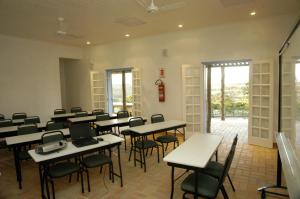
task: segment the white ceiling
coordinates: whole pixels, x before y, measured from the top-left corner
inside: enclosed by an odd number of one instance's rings
[[[27,38],[47,41],[70,45],[83,46],[87,40],[92,42],[92,45],[101,44],[124,39],[124,34],[129,33],[133,38],[173,31],[178,31],[177,24],[184,24],[184,29],[188,29],[212,25],[229,23],[254,19],[248,15],[250,11],[255,10],[258,14],[253,18],[258,18],[286,14],[299,13],[300,9],[300,0],[154,0],[158,6],[184,1],[186,5],[177,9],[150,14],[134,0],[0,0],[0,34],[12,35]],[[81,35],[82,37],[78,39],[66,37],[60,37],[55,34],[58,29],[57,17],[64,17],[67,32],[72,34]]]

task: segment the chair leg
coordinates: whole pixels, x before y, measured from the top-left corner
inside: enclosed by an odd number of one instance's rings
[[[168,147],[168,142],[165,149],[166,152]]]
[[[88,188],[89,193],[90,191],[90,182],[88,169],[86,168],[85,172],[86,172],[87,178]]]
[[[220,187],[223,197],[225,198],[223,199],[229,199],[226,191],[223,185]]]
[[[136,168],[136,151],[137,149],[136,146],[133,150],[134,156],[134,165]]]
[[[132,153],[133,147],[132,145],[131,147],[129,156],[129,160],[127,161],[130,161]]]
[[[146,150],[146,158],[148,155],[148,147]]]
[[[112,181],[114,184],[114,174],[113,163],[111,163],[111,171]]]
[[[50,180],[52,187],[52,195],[53,199],[55,199],[55,189],[53,180],[52,179]]]
[[[69,176],[69,183],[71,183],[72,178],[72,174],[70,175]]]
[[[142,150],[144,154],[144,149],[139,149],[140,157],[140,165],[142,169],[143,165],[143,161]]]
[[[157,146],[156,149],[157,149],[157,153],[158,163],[160,162],[159,151],[159,146]]]
[[[227,176],[231,185],[234,192],[235,192],[235,188],[229,175],[229,173]]]
[[[77,183],[79,180],[79,172],[77,172]]]
[[[161,144],[163,157],[165,156],[164,151],[164,144],[162,142]]]
[[[153,147],[152,146],[150,155],[152,155],[153,151]]]
[[[81,169],[80,173],[81,183],[82,193],[84,193],[84,187],[83,176],[83,172]]]
[[[123,135],[124,136],[124,140],[125,144],[124,142],[125,146],[125,152],[127,150],[126,141],[126,137],[127,136]]]
[[[45,177],[45,182],[46,186],[47,198],[50,198],[49,185],[48,180],[46,175]]]

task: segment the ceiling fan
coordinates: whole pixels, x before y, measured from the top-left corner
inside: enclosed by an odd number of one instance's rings
[[[59,17],[57,18],[58,24],[58,30],[56,32],[57,35],[63,37],[67,37],[77,39],[82,38],[82,36],[80,35],[69,33],[66,31],[66,27],[65,20],[63,17]]]
[[[179,1],[174,3],[168,4],[161,6],[157,6],[154,2],[154,0],[151,0],[150,4],[148,4],[147,5],[146,0],[136,0],[137,3],[146,9],[148,13],[155,13],[159,11],[166,11],[180,8],[186,5],[185,1]]]

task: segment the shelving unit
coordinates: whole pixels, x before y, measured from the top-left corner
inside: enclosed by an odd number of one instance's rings
[[[98,71],[91,71],[90,74],[91,91],[92,107],[93,111],[95,109],[101,109],[105,110],[105,92],[104,79],[104,75]]]
[[[201,112],[202,114],[201,107],[201,69],[200,67],[192,66],[187,66],[187,65],[182,67],[182,79],[183,101],[183,117],[186,122],[186,129],[187,133],[190,133],[201,132]]]
[[[271,148],[273,147],[273,88],[273,67],[272,62],[254,62],[250,68],[250,85],[249,83],[250,98],[249,130],[249,134],[248,138],[250,144],[253,144]]]

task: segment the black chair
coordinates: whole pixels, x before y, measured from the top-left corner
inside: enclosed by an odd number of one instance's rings
[[[27,118],[27,114],[25,113],[13,113],[12,118],[12,120],[19,119],[23,119]]]
[[[102,171],[102,167],[105,165],[109,165],[109,178],[113,180],[111,181],[114,182],[114,178],[113,163],[111,157],[111,150],[109,147],[109,156],[105,155],[105,151],[99,151],[96,153],[90,155],[82,156],[81,158],[81,162],[83,166],[83,171],[86,172],[88,185],[88,190],[90,193],[90,184],[89,173],[88,169],[93,168],[100,167],[100,172]],[[76,133],[76,131],[83,131],[82,130],[83,128],[82,127],[86,126],[85,130],[86,129],[90,129],[85,132],[91,135],[90,136],[94,137],[96,136],[92,129],[90,128],[88,124],[84,123],[81,124],[72,125],[69,131],[72,131],[72,133]],[[82,132],[80,132],[81,135]]]
[[[0,121],[5,119],[5,116],[2,114],[0,114]]]
[[[0,120],[0,127],[6,127],[13,126],[13,123],[11,119],[3,119],[5,120]]]
[[[70,176],[74,173],[80,174],[81,180],[82,193],[84,193],[84,187],[83,180],[82,169],[78,163],[73,162],[68,159],[67,160],[55,161],[49,162],[46,166],[45,164],[44,172],[45,180],[46,184],[47,198],[50,198],[49,188],[48,183],[50,182],[51,183],[52,191],[52,195],[53,199],[55,199],[55,194],[54,179],[61,178],[61,177]],[[52,142],[64,140],[64,136],[62,132],[60,131],[51,131],[53,132],[48,132],[42,135],[42,143],[45,144]],[[69,183],[71,179],[72,178],[69,178]]]
[[[82,112],[82,111],[81,107],[72,107],[71,109],[71,113]]]
[[[83,117],[88,116],[88,112],[84,111],[80,111],[82,112],[75,112],[75,117]]]
[[[104,110],[102,109],[96,109],[92,111],[92,115],[100,115],[104,113]]]
[[[28,153],[28,151],[31,147],[30,143],[25,145],[19,146],[17,149],[17,157],[21,164],[21,162],[27,160],[31,159],[31,157]],[[17,135],[23,135],[36,133],[38,132],[38,128],[37,128],[36,124],[32,124],[28,125],[22,125],[18,127]],[[19,168],[21,174],[21,166]]]
[[[66,110],[64,109],[55,109],[54,111],[54,115],[59,114],[65,114],[66,112]]]
[[[168,135],[168,133],[166,130],[165,135],[158,136],[157,138],[154,137],[154,138],[156,141],[160,143],[162,147],[163,156],[164,158],[164,151],[167,150],[168,144],[173,142],[173,147],[175,150],[176,146],[176,142],[178,147],[179,146],[179,142],[177,137],[176,136],[176,129],[175,131],[175,135]],[[155,114],[151,116],[151,123],[155,123],[164,122],[164,116],[161,114]],[[164,144],[166,144],[166,146],[164,149]],[[153,133],[153,137],[154,135]]]
[[[128,118],[129,116],[129,112],[127,111],[120,111],[118,112],[117,113],[117,118]]]
[[[46,130],[49,131],[64,129],[65,127],[63,122],[60,122],[48,121],[46,125]]]
[[[97,127],[97,129],[96,129],[99,134],[101,134],[112,133],[112,128],[110,127],[100,127],[102,128]],[[108,113],[103,113],[99,115],[96,115],[96,119],[97,121],[101,121],[110,120],[110,117]]]
[[[28,117],[24,119],[24,123],[25,125],[28,124],[35,124],[40,123],[40,118],[37,116],[30,116],[32,117]]]
[[[212,176],[201,172],[201,171],[197,170],[186,178],[184,180],[181,185],[181,188],[183,192],[184,190],[183,199],[185,199],[186,198],[186,194],[193,194],[195,198],[199,196],[204,198],[213,199],[217,197],[219,190],[222,192],[224,199],[228,199],[228,196],[225,189],[223,185],[226,176],[228,176],[228,172],[230,168],[234,155],[236,147],[235,140],[232,145],[229,153],[226,158],[225,163],[222,170],[221,177],[219,178],[212,177]],[[237,142],[237,136],[235,139],[236,139]]]
[[[224,168],[224,165],[218,162],[214,161],[210,161],[207,165],[201,172],[212,176],[213,177],[218,178],[216,179],[221,179],[222,175],[222,172]],[[235,192],[235,188],[229,175],[229,173],[228,172],[227,176],[230,183],[234,192]],[[233,142],[234,147],[236,147],[238,139],[238,135],[236,135]]]
[[[160,162],[159,157],[159,146],[154,140],[150,140],[145,136],[136,135],[135,133],[131,132],[130,131],[131,141],[131,148],[129,158],[129,162],[131,158],[132,151],[134,151],[134,166],[136,166],[136,161],[140,162],[141,167],[141,169],[143,164],[144,166],[144,170],[146,173],[146,162],[145,157],[146,157],[148,153],[148,149],[152,148],[151,149],[151,155],[152,153],[153,148],[155,148],[157,149],[157,153],[158,163]],[[134,127],[144,125],[144,119],[140,117],[134,117],[136,118],[131,118],[129,121],[129,127]],[[140,159],[137,159],[136,156],[136,152],[139,152],[140,156]],[[147,150],[146,155],[145,154],[145,150]]]

